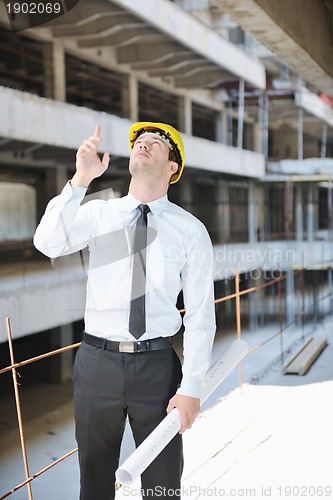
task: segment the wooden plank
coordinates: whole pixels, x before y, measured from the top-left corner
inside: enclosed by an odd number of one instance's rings
[[[305,342],[296,353],[292,356],[284,363],[283,368],[283,374],[292,374],[305,375],[308,370],[326,346],[327,346],[328,342],[326,338],[314,338],[312,337]]]
[[[283,365],[283,374],[292,373],[294,372],[287,371],[292,365],[293,362],[307,346],[313,339],[313,337],[311,337],[295,351],[295,353],[288,358]]]

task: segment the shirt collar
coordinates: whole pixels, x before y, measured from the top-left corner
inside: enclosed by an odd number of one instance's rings
[[[147,203],[150,209],[153,214],[158,214],[166,208],[166,206],[169,202],[167,195],[165,195],[165,196]],[[126,209],[130,212],[136,209],[143,202],[137,199],[129,192],[125,198],[125,201]]]

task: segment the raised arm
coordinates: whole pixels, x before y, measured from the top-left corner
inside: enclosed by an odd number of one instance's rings
[[[36,248],[49,257],[53,258],[80,250],[85,247],[91,236],[90,219],[90,202],[81,206],[81,202],[85,195],[86,189],[94,178],[101,176],[107,169],[110,157],[108,152],[105,152],[101,161],[98,155],[98,147],[101,141],[100,134],[100,126],[96,126],[94,135],[84,140],[77,151],[76,158],[76,172],[70,182],[66,184],[60,195],[57,196],[50,201],[34,235],[34,244]]]

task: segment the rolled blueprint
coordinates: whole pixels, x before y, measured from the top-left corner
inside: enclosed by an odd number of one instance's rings
[[[166,446],[179,431],[181,427],[180,415],[178,409],[174,408],[148,436],[128,458],[116,472],[116,480],[123,485],[131,485],[142,473]],[[201,386],[201,394],[200,403],[202,404],[223,381],[249,351],[249,345],[243,340],[239,339],[234,341],[228,349],[210,368],[207,372]]]

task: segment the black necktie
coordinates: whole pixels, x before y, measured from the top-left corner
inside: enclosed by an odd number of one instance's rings
[[[136,224],[134,240],[133,270],[132,279],[132,285],[130,309],[129,322],[129,331],[137,339],[143,335],[146,330],[145,307],[146,270],[146,258],[147,236],[147,215],[150,210],[149,205],[142,204],[138,206],[140,214]]]

